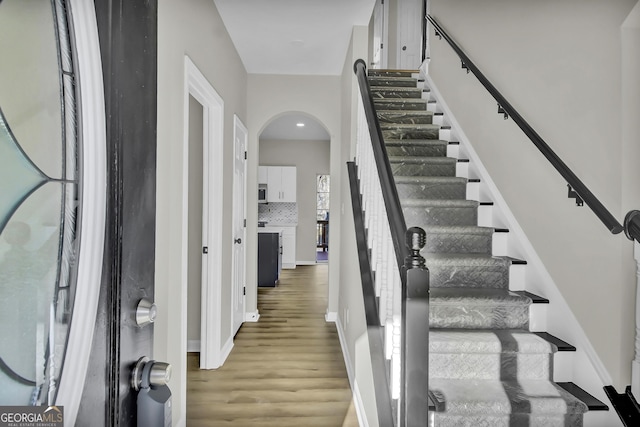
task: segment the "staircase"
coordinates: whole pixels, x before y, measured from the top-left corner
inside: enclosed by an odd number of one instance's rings
[[[464,176],[464,160],[446,156],[456,143],[440,139],[446,128],[442,126],[442,117],[428,107],[428,98],[411,71],[369,70],[369,82],[407,226],[420,226],[427,232],[427,242],[422,254],[430,271],[429,394],[435,405],[435,426],[583,426],[583,414],[590,409],[583,401],[592,397],[587,394],[577,397],[567,390],[581,390],[571,383],[553,383],[553,360],[555,352],[566,344],[547,334],[529,332],[530,307],[536,297],[524,291],[510,291],[510,269],[525,262],[505,256],[494,255],[494,237],[509,230],[478,226],[478,211],[485,203],[469,199],[470,188],[479,183]]]

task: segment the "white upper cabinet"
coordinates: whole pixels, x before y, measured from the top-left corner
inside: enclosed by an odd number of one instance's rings
[[[266,182],[267,186],[267,202],[296,202],[296,166],[259,166],[258,175],[258,182],[262,183]]]
[[[268,180],[267,167],[265,166],[259,166],[258,169],[258,184],[267,184]]]

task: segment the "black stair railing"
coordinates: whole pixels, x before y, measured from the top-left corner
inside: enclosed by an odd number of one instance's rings
[[[461,60],[463,68],[473,73],[480,82],[497,102],[498,106],[498,112],[505,115],[505,119],[511,118],[567,182],[569,189],[569,197],[575,197],[578,205],[586,204],[602,222],[612,234],[618,234],[624,230],[627,237],[631,240],[640,241],[640,211],[634,210],[627,214],[623,226],[618,221],[604,206],[601,202],[549,146],[509,102],[484,75],[452,38],[431,15],[426,15],[427,19],[433,26],[437,37],[445,39]]]
[[[410,427],[428,425],[429,408],[428,387],[429,272],[420,253],[425,244],[426,236],[425,231],[417,227],[407,229],[371,93],[368,80],[365,62],[360,59],[353,64],[360,91],[363,110],[374,159],[367,166],[375,168],[382,196],[387,224],[394,250],[400,281],[401,315],[400,336],[400,382],[398,402],[394,403],[388,387],[392,388],[390,371],[384,378],[374,378],[380,425]],[[379,359],[384,353],[378,303],[374,289],[374,275],[371,271],[370,251],[367,247],[367,231],[362,217],[367,208],[361,206],[360,184],[357,179],[359,165],[349,162],[348,166],[362,278],[373,365],[391,365]],[[368,284],[365,290],[365,280]]]

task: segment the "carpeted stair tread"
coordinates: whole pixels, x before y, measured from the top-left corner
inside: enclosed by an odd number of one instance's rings
[[[442,156],[436,157],[410,156],[390,156],[389,159],[393,175],[412,176],[456,176],[457,159]]]
[[[531,303],[531,299],[525,296],[507,290],[501,289],[473,288],[434,288],[430,290],[430,297],[432,305],[461,305],[466,303],[470,303],[474,305],[494,305],[497,303],[515,306],[529,306]]]
[[[518,353],[541,354],[553,353],[558,350],[555,345],[535,334],[523,329],[507,330],[479,330],[451,329],[430,329],[429,334],[429,353],[463,353],[467,354],[476,353]]]
[[[410,208],[414,207],[418,208],[441,207],[468,208],[476,208],[480,205],[479,201],[464,199],[401,199],[401,206],[404,208]]]
[[[446,225],[430,224],[419,221],[411,224],[422,227],[426,232],[426,244],[422,251],[425,253],[467,253],[491,255],[492,251],[492,240],[495,228],[476,226],[478,225]]]
[[[417,79],[413,77],[402,77],[380,76],[369,76],[368,79],[370,86],[390,86],[399,87],[403,86],[410,87],[417,87]]]
[[[429,378],[500,380],[550,380],[552,371],[552,355],[557,350],[554,345],[528,331],[520,329],[491,330],[481,329],[477,330],[453,329],[431,329],[429,333]]]
[[[427,130],[431,131],[440,129],[440,126],[435,124],[424,124],[402,123],[381,123],[380,127],[383,132],[389,130]],[[397,139],[402,139],[401,137]],[[424,139],[429,139],[428,137]]]
[[[394,177],[396,184],[402,183],[413,184],[428,184],[433,183],[437,184],[444,183],[460,183],[465,185],[468,183],[468,179],[463,177],[440,177],[418,176],[396,176]]]
[[[424,253],[423,256],[428,263],[437,264],[469,265],[483,266],[492,265],[501,265],[510,266],[512,258],[501,256],[494,256],[466,254],[448,254]]]
[[[433,121],[433,112],[424,110],[413,110],[409,111],[397,110],[378,110],[377,113],[378,119],[380,123],[394,123],[417,124],[431,124]]]
[[[530,299],[503,289],[445,287],[430,289],[430,302],[429,323],[431,328],[496,329],[509,329],[528,328]]]
[[[490,227],[478,226],[472,225],[468,226],[432,225],[425,225],[423,227],[427,234],[441,234],[445,233],[458,234],[467,234],[488,236],[492,236],[495,230],[494,228]]]
[[[456,380],[434,379],[429,382],[429,394],[436,407],[436,411],[452,414],[471,415],[478,413],[489,416],[494,415],[506,415],[514,413],[521,413],[547,415],[554,414],[584,414],[587,410],[586,405],[562,388],[551,381],[545,380],[528,380],[510,381],[488,380]]]
[[[394,123],[392,124],[386,123],[388,124],[381,124],[382,135],[384,139],[439,139],[440,126],[432,124],[398,124]]]
[[[420,72],[417,70],[410,70],[388,69],[368,69],[368,76],[371,77],[377,76],[392,77],[412,77]]]
[[[423,91],[421,88],[413,87],[402,87],[380,86],[371,86],[371,94],[374,99],[379,98],[389,99],[390,98],[400,98],[404,99],[408,98],[421,99]]]
[[[427,99],[418,98],[374,98],[374,106],[376,106],[376,109],[385,110],[426,110],[427,104]]]
[[[405,163],[420,164],[424,163],[447,164],[456,164],[458,159],[447,157],[442,157],[420,156],[389,156],[390,163]]]
[[[477,225],[478,221],[478,207],[480,203],[476,201],[464,199],[401,199],[400,203],[404,214],[406,223],[412,226],[422,224],[423,226],[436,225]]]
[[[434,253],[423,251],[422,254],[430,271],[430,285],[432,289],[449,287],[468,289],[480,288],[503,289],[508,289],[509,270],[511,265],[511,259],[504,257],[498,257],[484,254],[466,253]]]
[[[404,199],[424,198],[431,199],[465,199],[467,192],[467,185],[468,181],[466,178],[450,176],[394,176],[396,186],[399,198]]]

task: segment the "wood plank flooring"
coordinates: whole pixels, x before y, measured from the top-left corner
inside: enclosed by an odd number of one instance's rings
[[[223,366],[216,370],[198,370],[198,353],[190,353],[188,359],[187,426],[296,427],[357,427],[358,423],[351,401],[352,396],[335,325],[324,320],[327,301],[327,265],[299,266],[294,270],[284,270],[278,288],[258,288],[258,309],[261,317],[257,323],[245,323],[237,334],[232,352]]]

